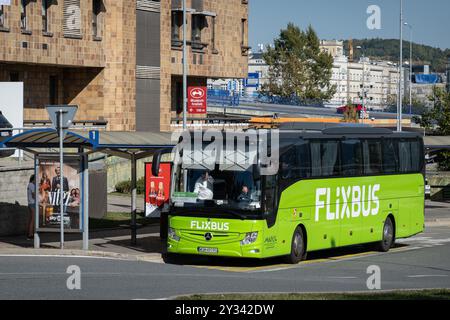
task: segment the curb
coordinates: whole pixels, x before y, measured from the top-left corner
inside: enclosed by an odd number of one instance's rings
[[[5,256],[11,255],[12,256],[29,256],[70,257],[102,258],[106,258],[118,260],[131,261],[149,262],[156,263],[164,263],[163,259],[161,254],[135,255],[111,252],[99,251],[68,250],[50,249],[22,249],[13,248],[9,249],[0,249],[0,256],[4,255]]]
[[[427,221],[425,223],[425,227],[434,227],[445,226],[450,227],[450,218],[446,218],[444,219],[438,219]]]

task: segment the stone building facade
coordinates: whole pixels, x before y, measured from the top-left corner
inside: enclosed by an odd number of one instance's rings
[[[144,0],[11,0],[11,5],[0,7],[0,81],[24,81],[24,115],[26,120],[41,120],[47,118],[45,106],[49,104],[79,104],[78,120],[108,120],[108,130],[168,131],[172,117],[180,116],[180,85],[182,70],[182,60],[180,40],[182,36],[181,1],[171,0],[154,1]],[[187,19],[189,70],[189,85],[206,85],[207,78],[245,78],[247,71],[247,34],[248,0],[187,0],[187,6],[191,9]]]

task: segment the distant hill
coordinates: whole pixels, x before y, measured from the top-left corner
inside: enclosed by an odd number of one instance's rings
[[[393,39],[371,39],[353,40],[354,54],[355,58],[358,58],[362,55],[361,50],[356,50],[356,46],[362,46],[365,50],[365,55],[372,58],[389,60],[395,62],[399,61],[399,40]],[[431,68],[433,72],[444,72],[446,68],[447,56],[450,56],[450,49],[443,50],[439,48],[413,43],[413,64],[420,63],[430,64]],[[408,62],[410,58],[410,42],[405,40],[403,49],[404,57]],[[348,39],[344,43],[344,50],[348,56]]]

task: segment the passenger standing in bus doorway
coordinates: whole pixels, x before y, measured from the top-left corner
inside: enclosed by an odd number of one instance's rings
[[[29,240],[33,239],[34,235],[35,219],[35,214],[36,194],[35,175],[33,174],[30,178],[29,183],[27,187],[27,192],[28,208],[29,214],[27,234],[27,239]]]

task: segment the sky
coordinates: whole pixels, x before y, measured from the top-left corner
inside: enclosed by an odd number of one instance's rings
[[[249,43],[255,50],[258,44],[269,44],[290,21],[304,29],[311,24],[321,39],[329,39],[392,38],[399,39],[400,29],[400,0],[250,0],[249,15]],[[441,48],[450,48],[450,0],[404,0],[404,19],[413,26],[413,42]],[[371,5],[377,5],[381,10],[381,30],[369,30],[366,23],[369,16],[366,9]],[[410,29],[405,27],[404,32],[405,41],[410,39]]]

